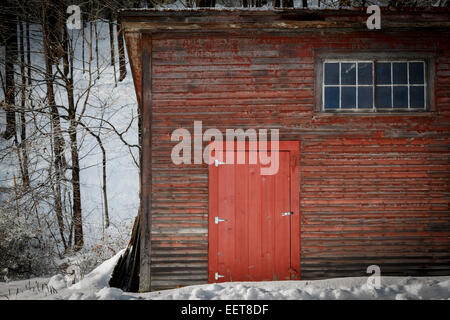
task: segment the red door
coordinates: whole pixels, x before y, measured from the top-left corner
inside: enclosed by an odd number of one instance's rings
[[[209,225],[209,282],[238,281],[261,281],[299,279],[299,208],[298,171],[298,162],[299,142],[280,142],[279,163],[279,168],[277,173],[273,175],[260,175],[261,163],[249,164],[249,151],[245,151],[246,159],[245,164],[230,164],[210,165],[209,172],[209,198],[210,202]]]

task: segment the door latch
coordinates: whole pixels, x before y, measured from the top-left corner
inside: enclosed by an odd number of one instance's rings
[[[283,216],[288,216],[293,214],[293,212],[284,212],[280,214]]]
[[[216,216],[215,219],[215,224],[219,224],[219,222],[223,222],[227,220],[226,219],[222,219]]]
[[[222,161],[219,161],[217,158],[216,160],[215,158],[214,163],[217,168],[219,165],[222,165],[226,163]]]
[[[226,276],[218,274],[218,272],[216,272],[215,275],[215,280],[219,280],[219,278],[222,278]]]

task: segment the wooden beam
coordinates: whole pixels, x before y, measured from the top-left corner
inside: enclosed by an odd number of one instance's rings
[[[142,34],[138,32],[124,32],[126,47],[130,65],[131,70],[135,87],[138,105],[139,112],[141,112],[142,106],[141,98],[142,88],[142,52]]]
[[[151,290],[151,222],[152,180],[152,148],[151,144],[152,102],[152,80],[151,76],[152,72],[151,48],[152,40],[150,35],[144,35],[142,41],[143,50],[142,53],[142,122],[141,145],[142,149],[141,170],[141,214],[140,265],[139,292],[147,292]]]
[[[232,9],[218,10],[201,8],[193,10],[127,10],[121,11],[121,17],[125,30],[129,32],[166,32],[170,33],[217,32],[235,33],[243,30],[261,33],[276,32],[299,33],[297,32],[316,31],[368,31],[366,21],[369,16],[366,12],[366,8],[356,8],[349,10],[335,10],[281,9],[254,11],[242,9]],[[421,8],[414,10],[407,9],[381,8],[382,26],[383,31],[401,30],[432,29],[442,32],[450,28],[450,12],[448,8]]]

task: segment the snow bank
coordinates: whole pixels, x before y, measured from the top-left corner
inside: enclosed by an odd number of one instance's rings
[[[48,280],[48,287],[52,286],[56,291],[27,291],[11,296],[6,293],[13,291],[25,282],[12,282],[4,284],[0,283],[0,300],[3,296],[9,299],[45,299],[96,300],[128,300],[132,299],[177,300],[183,299],[190,300],[299,300],[386,299],[402,300],[407,299],[443,299],[450,300],[450,276],[440,277],[382,277],[380,289],[373,289],[367,286],[367,277],[336,278],[332,279],[308,281],[245,282],[234,282],[188,286],[183,288],[145,293],[126,293],[119,289],[109,287],[108,283],[115,265],[124,251],[124,249],[113,257],[103,263],[86,276],[79,282],[73,285],[62,275],[56,275]],[[30,279],[27,283],[34,283],[34,279]]]
[[[4,298],[11,300],[18,299],[25,300],[30,299],[37,300],[44,299],[59,300],[63,299],[68,300],[104,300],[127,299],[138,299],[134,297],[128,297],[122,290],[115,288],[110,288],[108,285],[113,270],[118,260],[125,250],[125,248],[111,258],[105,261],[87,275],[79,282],[72,285],[71,282],[72,278],[66,275],[58,274],[48,279],[38,278],[27,280],[16,281],[7,283],[0,283],[0,299]]]
[[[374,289],[367,287],[367,277],[352,277],[348,278],[339,278],[323,280],[307,281],[252,282],[225,283],[186,287],[178,289],[139,294],[139,296],[148,299],[178,299],[196,300],[312,300],[375,299],[450,299],[450,277],[426,277],[422,278],[404,277],[382,277],[382,285],[380,289]]]
[[[123,249],[111,258],[105,261],[96,268],[79,282],[69,287],[74,290],[93,289],[101,289],[108,286],[109,281],[114,268],[118,260],[122,255],[126,249]]]
[[[47,286],[57,290],[57,291],[68,287],[69,285],[68,279],[63,275],[61,273],[50,278],[49,282],[48,282]]]
[[[101,264],[79,282],[71,286],[61,293],[61,298],[72,300],[77,300],[81,299],[86,300],[107,300],[119,299],[123,294],[122,290],[114,288],[109,288],[108,284],[112,273],[117,262],[126,249],[123,249],[114,256]]]

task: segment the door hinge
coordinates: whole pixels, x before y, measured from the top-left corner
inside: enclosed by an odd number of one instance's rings
[[[219,165],[222,165],[226,163],[222,161],[219,161],[217,158],[216,160],[215,158],[214,163],[217,168]]]
[[[215,220],[215,224],[219,224],[217,223],[222,222],[226,221],[226,219],[222,219],[216,216],[214,222]]]
[[[218,274],[218,272],[216,272],[215,275],[215,280],[219,280],[219,278],[223,278],[226,276]]]
[[[283,216],[288,216],[293,214],[293,212],[284,212],[280,214]]]

